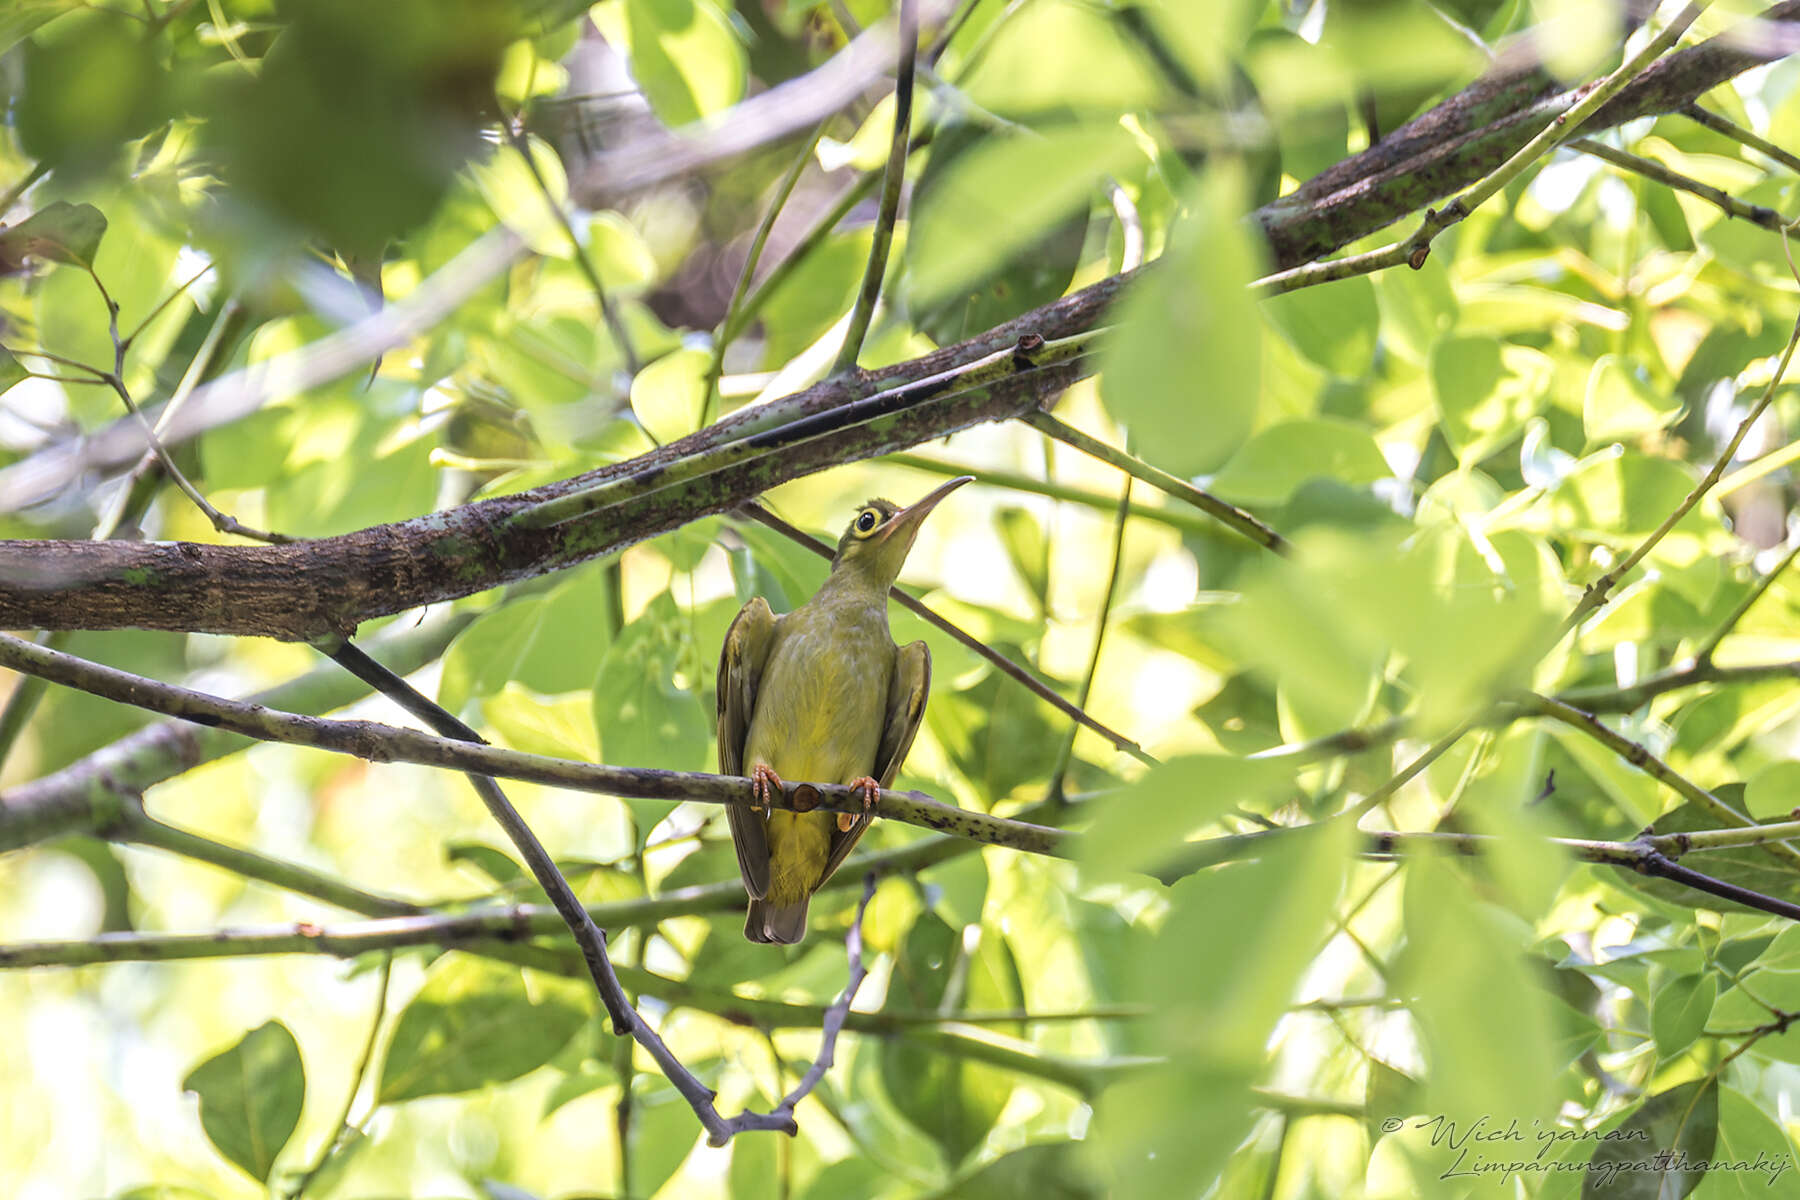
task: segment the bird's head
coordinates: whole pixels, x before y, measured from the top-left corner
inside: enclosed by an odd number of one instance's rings
[[[925,517],[953,490],[973,480],[969,475],[949,480],[909,507],[902,508],[885,499],[871,499],[859,508],[840,539],[832,565],[833,574],[853,571],[869,579],[885,591],[897,578]]]

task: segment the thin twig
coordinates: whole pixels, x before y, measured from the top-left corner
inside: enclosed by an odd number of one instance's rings
[[[137,808],[127,807],[122,818],[95,832],[121,844],[148,847],[218,867],[242,879],[258,881],[366,916],[419,916],[427,910],[414,903],[366,891],[298,864],[223,843],[157,820]]]
[[[532,153],[529,139],[512,120],[502,119],[501,125],[511,146],[523,161],[534,181],[546,205],[568,239],[574,259],[594,294],[602,317],[613,340],[622,353],[627,374],[636,375],[641,365],[628,330],[611,302],[605,285],[563,206],[557,201]]]
[[[1381,248],[1335,260],[1299,266],[1264,277],[1251,286],[1260,295],[1278,294],[1406,264],[1421,269],[1436,236],[1461,221],[1520,175],[1552,147],[1574,135],[1586,120],[1679,40],[1705,6],[1701,3],[1688,3],[1659,34],[1562,113],[1549,120],[1542,130],[1500,165],[1440,209],[1428,209],[1414,234]]]
[[[1533,695],[1527,699],[1543,715],[1578,730],[1612,751],[1631,765],[1679,794],[1693,804],[1707,811],[1716,819],[1734,826],[1755,826],[1757,822],[1713,793],[1688,779],[1642,745],[1609,728],[1592,715],[1549,697]],[[1800,850],[1784,842],[1772,844],[1771,850],[1791,863],[1800,865]]]
[[[941,616],[896,584],[890,591],[890,596],[906,608],[984,658],[1005,674],[1073,720],[1105,738],[1116,747],[1147,765],[1155,765],[1157,761],[1132,740],[1112,730],[1088,715],[1080,705],[1071,704],[1027,669]],[[832,548],[777,516],[758,502],[741,506],[739,511],[829,560],[835,554]]]
[[[1741,421],[1707,473],[1664,520],[1615,566],[1590,583],[1556,634],[1553,645],[1578,626],[1586,617],[1606,604],[1614,587],[1647,556],[1689,511],[1716,485],[1752,427],[1773,400],[1800,342],[1800,316],[1796,322],[1775,369],[1761,396]],[[1790,268],[1800,282],[1800,270],[1795,269],[1789,239],[1783,238],[1781,244],[1788,256]]]
[[[1800,904],[1764,894],[1705,874],[1677,863],[1657,852],[1650,851],[1633,867],[1642,874],[1665,878],[1689,888],[1735,902],[1756,910],[1800,921]]]
[[[261,407],[270,397],[299,393],[341,377],[428,330],[527,252],[519,236],[502,227],[482,235],[401,301],[314,342],[215,379],[196,389],[188,408],[159,431],[165,445],[178,443],[211,428],[234,421]],[[136,461],[149,445],[136,421],[128,417],[80,440],[43,450],[0,471],[0,511],[11,511],[47,499],[74,477]]]
[[[901,452],[884,456],[882,462],[945,477],[972,475],[980,483],[1012,491],[1018,491],[1082,505],[1098,512],[1111,513],[1116,506],[1116,497],[1016,471],[946,462],[916,454]],[[1217,532],[1218,523],[1181,506],[1133,503],[1131,516],[1161,524],[1187,533],[1210,534]]]
[[[169,685],[46,649],[9,635],[0,635],[0,665],[120,702],[257,739],[310,746],[374,761],[412,762],[492,777],[517,779],[577,790],[667,801],[749,805],[755,801],[749,779],[700,773],[614,767],[515,751],[450,736],[441,737],[381,723],[307,717]],[[883,818],[1035,853],[1066,853],[1067,838],[1060,830],[946,805],[920,793],[883,789],[874,811]],[[865,813],[862,791],[839,783],[788,781],[768,803],[778,809]],[[0,850],[28,843],[52,828],[68,833],[66,812],[43,818],[23,804],[0,805]],[[795,795],[803,786],[809,790],[797,805]]]
[[[1352,815],[1359,816],[1370,811],[1390,797],[1447,752],[1477,723],[1475,719],[1469,719],[1459,724],[1441,737],[1368,795],[1353,808]]]
[[[1742,127],[1727,119],[1701,107],[1697,102],[1690,102],[1677,111],[1702,125],[1737,141],[1796,173],[1800,173],[1800,157],[1750,130]]]
[[[583,953],[600,996],[609,1013],[615,1034],[635,1033],[639,1020],[624,996],[605,949],[605,936],[585,909],[538,838],[490,776],[472,770],[465,773],[494,820],[506,834],[567,925]],[[478,734],[350,643],[341,639],[318,648],[341,666],[447,738],[478,744],[484,742]]]
[[[608,954],[605,935],[575,895],[548,852],[490,775],[477,772],[464,772],[493,818],[507,835],[573,935],[617,1035],[628,1035],[644,1049],[699,1119],[712,1146],[723,1146],[738,1132],[773,1129],[797,1132],[791,1115],[760,1114],[747,1110],[728,1120],[717,1113],[713,1093],[680,1060],[629,1001]],[[319,647],[335,661],[447,737],[480,744],[480,735],[349,643],[343,640]]]
[[[1615,166],[1676,190],[1686,191],[1716,206],[1729,217],[1735,217],[1788,237],[1795,236],[1794,228],[1777,212],[1767,206],[1748,204],[1722,189],[1671,169],[1657,161],[1627,152],[1593,139],[1576,137],[1567,143],[1568,148],[1581,151]]]
[[[854,371],[885,280],[887,263],[902,192],[909,148],[918,36],[917,0],[899,0],[899,59],[896,77],[894,123],[890,149],[870,251],[861,288],[850,315],[843,342],[829,374],[835,376]]]
[[[816,1059],[797,1084],[770,1113],[771,1117],[786,1117],[791,1121],[797,1105],[818,1085],[835,1060],[835,1047],[854,999],[867,974],[863,959],[862,925],[866,911],[876,892],[877,876],[872,871],[865,876],[863,892],[846,936],[847,978],[844,989],[824,1014],[820,1046]]]
[[[24,194],[27,190],[47,173],[50,168],[42,161],[34,163],[26,175],[0,195],[0,217],[3,217]]]
[[[163,297],[138,323],[129,334],[123,338],[124,347],[128,350],[148,326],[176,300],[185,294],[196,283],[214,269],[214,264],[209,262],[197,269],[194,273]]]
[[[1131,509],[1130,501],[1133,479],[1128,474],[1118,502],[1114,525],[1111,559],[1105,588],[1096,617],[1095,633],[1086,670],[1076,703],[1078,709],[1085,712],[1099,663],[1122,565],[1124,536]],[[1066,775],[1072,761],[1074,745],[1079,728],[1077,723],[1071,727],[1061,746],[1047,793],[1048,802],[1059,807],[1067,803],[1065,788]]]
[[[390,951],[383,956],[376,983],[376,1000],[368,1032],[338,1117],[334,1124],[335,1132],[326,1141],[314,1163],[296,1178],[283,1193],[289,1200],[298,1200],[336,1153],[340,1152],[359,1131],[350,1119],[354,1104],[372,1061],[386,1009],[393,955]]]
[[[1189,503],[1250,540],[1278,553],[1286,553],[1290,547],[1280,534],[1244,510],[1219,499],[1190,483],[1110,446],[1042,411],[1034,411],[1020,418],[1025,424],[1118,468],[1156,488]]]
[[[739,315],[772,230],[812,156],[829,123],[829,118],[816,126],[777,185],[773,196],[754,234],[714,342],[704,393],[705,397],[700,424],[704,427],[713,421],[726,350],[742,327]]]
[[[297,540],[286,535],[252,528],[214,507],[183,474],[163,445],[156,430],[135,402],[124,380],[125,360],[130,340],[121,337],[118,324],[119,305],[111,296],[96,272],[90,267],[88,273],[103,299],[108,313],[110,334],[114,349],[113,368],[101,378],[118,396],[129,413],[139,424],[150,452],[155,454],[166,475],[209,521],[217,531],[271,544],[287,544]]]
[[[871,172],[859,177],[838,199],[833,205],[822,213],[789,251],[724,319],[717,340],[722,345],[727,345],[738,337],[756,317],[768,300],[825,240],[850,211],[868,195],[880,178],[878,174]]]
[[[1693,666],[1702,667],[1709,666],[1718,647],[1763,596],[1774,582],[1781,576],[1800,554],[1800,530],[1794,535],[1794,543],[1774,566],[1756,578],[1744,596],[1715,630],[1701,643],[1692,656]]]

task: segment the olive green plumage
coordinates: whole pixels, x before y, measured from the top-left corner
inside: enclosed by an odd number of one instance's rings
[[[861,785],[871,806],[878,788],[891,786],[918,730],[929,689],[930,657],[922,641],[896,647],[887,623],[887,597],[926,514],[967,476],[942,485],[907,510],[877,499],[860,508],[841,539],[828,578],[811,601],[778,617],[760,596],[745,605],[727,632],[719,663],[717,698],[720,771],[755,778],[760,799],[783,781]],[[804,936],[809,898],[848,856],[872,820],[871,812],[856,816],[733,806],[727,810],[742,877],[750,899],[745,935],[756,942],[795,943]]]

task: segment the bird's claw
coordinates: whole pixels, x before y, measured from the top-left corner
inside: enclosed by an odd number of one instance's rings
[[[782,789],[784,785],[780,777],[772,768],[759,763],[753,769],[750,776],[752,782],[753,796],[751,811],[762,812],[771,807],[774,794]]]
[[[879,800],[880,792],[880,784],[871,777],[863,776],[852,780],[848,786],[861,789],[863,802],[864,818],[873,811]],[[840,832],[848,832],[859,818],[849,813],[838,813],[837,824]]]

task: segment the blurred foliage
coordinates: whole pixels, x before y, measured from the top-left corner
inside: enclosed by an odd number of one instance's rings
[[[910,203],[864,365],[906,360],[1146,261],[1113,313],[1099,375],[1062,398],[1058,415],[1255,513],[1294,544],[1279,559],[1137,484],[1107,610],[1119,474],[1020,427],[975,429],[899,464],[852,464],[772,491],[770,506],[828,539],[871,493],[905,501],[964,468],[984,478],[928,524],[907,573],[958,624],[1075,696],[1091,679],[1090,710],[1165,760],[1150,771],[1083,731],[1060,778],[1067,722],[965,647],[896,609],[894,635],[932,648],[933,702],[901,782],[962,805],[1081,829],[1077,862],[971,848],[882,881],[864,923],[871,977],[856,1004],[883,1032],[848,1032],[794,1139],[751,1134],[715,1150],[647,1056],[623,1050],[546,941],[507,959],[430,946],[398,953],[379,1008],[374,960],[296,955],[0,973],[0,1195],[128,1198],[306,1196],[1276,1197],[1787,1195],[1799,1176],[1788,1100],[1800,1083],[1800,931],[1750,908],[1549,851],[1546,835],[1617,840],[1720,823],[1581,731],[1530,719],[1477,727],[1362,825],[1496,836],[1483,857],[1364,858],[1348,812],[1425,748],[1511,690],[1580,691],[1622,735],[1761,820],[1796,810],[1800,585],[1780,576],[1800,390],[1785,381],[1721,482],[1570,639],[1554,635],[1585,587],[1675,511],[1768,383],[1796,316],[1796,286],[1776,235],[1574,153],[1558,153],[1439,240],[1422,266],[1251,301],[1266,256],[1246,215],[1469,83],[1497,39],[1555,18],[1551,73],[1586,80],[1618,61],[1611,6],[1419,0],[969,0],[925,33]],[[175,451],[194,483],[225,511],[296,536],[341,533],[513,491],[643,453],[730,409],[816,380],[857,292],[872,237],[872,199],[812,239],[811,227],[886,157],[893,105],[872,92],[831,122],[815,148],[794,139],[595,211],[594,157],[664,126],[731,120],[738,101],[819,67],[892,5],[801,0],[20,0],[1,6],[0,467],[97,432],[122,415],[108,371],[153,415],[184,385],[298,351],[420,289],[480,237],[510,227],[531,252],[375,369],[265,403]],[[459,778],[259,746],[152,788],[149,812],[217,842],[216,865],[85,837],[0,858],[0,938],[349,925],[357,915],[268,884],[246,850],[450,912],[537,895]],[[621,765],[701,770],[712,764],[714,657],[730,618],[753,595],[789,610],[824,578],[825,562],[760,525],[713,517],[550,579],[457,602],[477,614],[421,679],[495,743]],[[817,1051],[819,1011],[841,989],[857,872],[814,899],[811,939],[784,949],[743,940],[736,863],[716,809],[509,788],[588,903],[666,905],[652,922],[609,931],[647,1014],[729,1113],[785,1094]],[[316,665],[302,647],[128,631],[73,635],[66,650],[156,678],[239,695]],[[1622,148],[1795,216],[1791,173],[1718,133],[1672,115],[1604,134]],[[65,768],[144,722],[137,711],[52,691],[3,763],[8,785]],[[1800,67],[1786,60],[1707,95],[1706,106],[1784,145],[1800,143]],[[6,537],[88,537],[121,498],[118,480],[82,478],[41,506],[0,516]],[[777,221],[733,343],[714,341],[764,209],[798,153],[806,167]],[[1793,858],[1764,846],[1690,855],[1696,869],[1792,900]],[[147,486],[122,535],[219,539],[173,488]],[[1629,691],[1707,650],[1717,678],[1652,694]],[[1658,1149],[1729,1166],[1643,1184]],[[922,831],[881,823],[864,848],[904,850]]]

